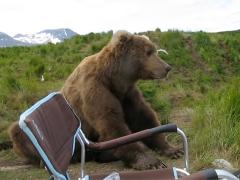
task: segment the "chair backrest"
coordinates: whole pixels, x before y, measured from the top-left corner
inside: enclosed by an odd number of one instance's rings
[[[79,120],[65,99],[60,93],[51,93],[46,97],[42,99],[35,104],[30,108],[21,114],[19,124],[21,128],[27,135],[39,153],[39,154],[47,167],[50,173],[59,179],[68,179],[67,169],[74,151],[76,137],[80,129],[80,122]]]

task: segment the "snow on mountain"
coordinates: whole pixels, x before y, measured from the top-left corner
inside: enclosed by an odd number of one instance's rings
[[[4,33],[0,32],[0,47],[4,47],[21,46],[29,46],[33,45],[46,44],[50,42],[55,44],[61,42],[62,42],[66,39],[68,39],[76,35],[77,35],[77,33],[69,29],[65,28],[60,28],[62,29],[50,29],[39,32],[35,34],[18,34],[13,37],[10,36]]]
[[[55,44],[61,42],[65,40],[63,39],[68,39],[76,35],[77,35],[77,33],[69,29],[67,29],[61,28],[63,29],[58,29],[46,30],[39,32],[35,34],[28,34],[22,35],[24,34],[18,34],[13,37],[15,40],[34,45],[41,44],[45,44],[50,42]]]
[[[28,44],[21,41],[16,40],[10,36],[5,33],[0,32],[0,47],[4,47],[19,46],[27,46]]]
[[[77,33],[69,29],[57,29],[55,30],[46,30],[39,32],[42,33],[47,33],[51,34],[55,37],[61,40],[62,41],[65,39],[70,38],[76,35],[77,35]]]
[[[49,42],[56,44],[57,43],[62,41],[57,38],[53,38],[55,37],[51,34],[49,33],[37,33],[35,34],[31,34],[19,35],[18,33],[18,36],[14,36],[14,39],[22,42],[33,44],[45,44]]]

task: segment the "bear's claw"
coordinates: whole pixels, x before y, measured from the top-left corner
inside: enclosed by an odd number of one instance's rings
[[[167,166],[163,163],[162,162],[162,161],[153,157],[149,155],[143,154],[142,156],[142,154],[137,156],[136,161],[129,165],[133,168],[139,170],[152,169],[156,169],[167,168]]]
[[[177,159],[181,157],[183,154],[184,156],[184,151],[182,149],[171,147],[170,147],[166,149],[161,152],[161,154],[162,154],[169,157],[173,159]]]

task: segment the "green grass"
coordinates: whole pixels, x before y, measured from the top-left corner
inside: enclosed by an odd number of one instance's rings
[[[161,90],[160,86],[159,81],[142,81],[139,83],[139,87],[142,91],[145,98],[159,114],[162,124],[166,124],[169,123],[169,118],[171,106],[171,103],[169,97],[165,95],[166,94],[162,91]]]
[[[199,164],[204,156],[210,156],[209,161],[204,161],[210,164],[211,158],[219,158],[219,156],[223,156],[226,158],[239,162],[240,158],[240,98],[240,92],[239,88],[240,82],[240,77],[235,79],[231,80],[229,84],[219,90],[213,90],[207,94],[203,101],[202,100],[196,108],[196,112],[192,128],[192,146],[194,150],[194,154],[198,157],[197,160]]]
[[[36,168],[30,167],[32,168],[27,168],[14,170],[6,171],[0,171],[0,179],[7,179],[11,180],[15,179],[20,180],[32,179],[39,180],[44,180],[49,178],[49,176],[47,172],[42,169]]]

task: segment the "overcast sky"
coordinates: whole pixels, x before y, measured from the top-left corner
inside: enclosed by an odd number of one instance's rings
[[[217,31],[240,29],[240,0],[0,0],[0,32],[4,32],[10,35],[14,35],[18,33],[35,33],[45,29],[65,28],[69,28],[80,34],[85,34],[91,32],[98,32],[123,29],[132,32],[137,32],[149,30],[154,30],[158,27],[163,31],[170,29],[176,29],[188,31],[196,31],[200,30],[212,32]]]

